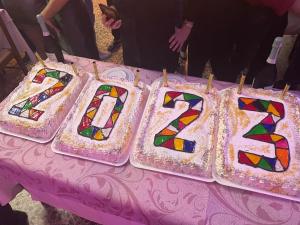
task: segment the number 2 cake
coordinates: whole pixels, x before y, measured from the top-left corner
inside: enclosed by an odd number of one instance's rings
[[[88,77],[84,76],[80,77],[75,75],[71,66],[60,63],[54,63],[50,62],[46,65],[50,68],[45,68],[40,65],[36,65],[13,92],[0,104],[0,127],[5,132],[9,132],[14,134],[31,138],[44,142],[49,141],[53,137],[75,101],[84,85]]]
[[[211,167],[213,154],[215,146],[215,130],[217,122],[218,106],[218,102],[219,98],[216,90],[212,89],[210,93],[206,94],[206,85],[202,85],[197,83],[188,83],[174,80],[170,80],[167,87],[163,87],[161,80],[156,80],[151,87],[151,91],[147,105],[136,138],[134,149],[131,155],[131,163],[138,167],[164,172],[206,181],[213,181]]]

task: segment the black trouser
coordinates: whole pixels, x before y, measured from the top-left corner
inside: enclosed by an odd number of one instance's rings
[[[201,76],[205,63],[210,60],[216,77],[220,80],[235,82],[238,75],[245,67],[250,68],[259,51],[261,44],[269,30],[272,19],[275,15],[270,9],[259,7],[249,5],[243,1],[237,0],[221,0],[223,1],[212,0],[210,4],[207,4],[208,8],[203,16],[203,20],[199,21],[193,29],[190,41],[189,50],[189,74],[196,76]]]
[[[300,84],[300,37],[298,37],[293,51],[291,57],[289,66],[285,74],[284,79],[287,82],[293,85]]]
[[[0,206],[0,225],[16,225],[16,220],[13,216],[13,212],[11,206],[8,204],[4,206]]]
[[[271,51],[273,42],[276,37],[280,37],[283,36],[285,28],[286,28],[288,21],[287,14],[282,16],[278,16],[273,13],[269,15],[270,20],[267,21],[264,26],[259,29],[263,29],[267,32],[266,33],[259,46],[259,47],[258,51],[253,60],[251,64],[250,72],[247,76],[246,83],[250,84],[251,83],[252,83],[253,78],[260,79],[259,75],[260,76],[266,76],[266,74],[259,73],[268,65],[266,61]],[[268,78],[268,80],[271,80],[275,78],[276,80],[276,74],[268,74],[273,77]]]
[[[77,56],[95,59],[99,59],[98,51],[96,43],[96,39],[93,25],[89,16],[87,7],[82,0],[72,0],[67,3],[59,13],[61,19],[60,23],[62,28],[62,32],[71,48],[73,54]]]
[[[232,52],[233,45],[237,30],[236,28],[239,21],[243,17],[241,8],[245,7],[243,1],[237,0],[212,0],[203,2],[205,8],[199,16],[198,21],[195,21],[189,41],[189,66],[188,71],[191,76],[201,76],[206,62],[210,60],[214,72],[219,80],[223,80],[234,81],[236,74],[233,75],[225,70],[231,70],[228,66],[230,59],[229,57]]]

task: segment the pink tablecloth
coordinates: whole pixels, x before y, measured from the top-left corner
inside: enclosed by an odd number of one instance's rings
[[[53,153],[50,148],[50,144],[43,145],[0,134],[0,176],[22,184],[32,195],[34,199],[59,207],[64,208],[83,217],[105,225],[140,224],[163,225],[192,225],[213,224],[217,225],[238,224],[276,224],[297,225],[300,221],[300,204],[285,200],[222,186],[215,183],[210,184],[144,170],[134,168],[128,162],[124,167],[116,168],[96,163],[59,155]],[[141,70],[143,77],[148,83],[159,76],[159,73]],[[76,59],[78,64],[91,71],[92,67],[87,60]],[[101,71],[113,66],[112,64],[101,63]],[[226,87],[224,83],[219,82],[215,84],[218,88]],[[0,190],[4,184],[0,183]]]

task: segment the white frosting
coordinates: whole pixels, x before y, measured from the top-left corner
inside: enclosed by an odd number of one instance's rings
[[[218,97],[215,90],[212,90],[210,94],[205,94],[206,85],[183,83],[169,81],[169,87],[161,87],[161,82],[157,80],[151,86],[151,92],[142,122],[139,131],[134,153],[134,160],[139,160],[139,154],[152,158],[152,162],[148,162],[151,166],[155,166],[155,161],[172,161],[193,168],[198,168],[198,176],[200,173],[199,168],[206,172],[208,177],[212,175],[210,170],[211,166],[211,153],[214,149],[214,136],[215,122],[218,106]],[[154,145],[154,136],[158,133],[170,123],[177,118],[188,109],[188,102],[177,101],[174,108],[167,108],[163,107],[164,98],[166,91],[176,91],[194,94],[203,98],[203,110],[198,118],[192,123],[186,127],[176,137],[196,142],[194,153],[188,153],[177,151],[162,147],[158,147]],[[163,170],[170,170],[167,165]]]
[[[284,101],[279,98],[279,94],[271,91],[266,91],[260,90],[254,91],[253,89],[245,88],[244,87],[242,95],[238,95],[235,89],[230,89],[223,91],[231,93],[228,109],[228,114],[226,118],[226,123],[228,127],[227,138],[224,156],[224,163],[228,169],[233,167],[234,171],[265,182],[276,182],[288,184],[296,183],[294,181],[295,177],[300,177],[300,154],[298,150],[300,146],[299,119],[295,121],[297,109],[299,114],[299,107],[288,101]],[[287,138],[289,144],[290,154],[290,164],[288,170],[284,172],[272,172],[238,163],[238,151],[241,150],[259,155],[275,158],[275,145],[242,137],[243,135],[250,131],[253,127],[262,121],[269,113],[264,113],[238,109],[238,97],[244,97],[275,101],[283,104],[285,111],[285,117],[277,123],[275,133],[283,136]],[[238,115],[235,113],[236,109],[239,113]]]
[[[44,111],[43,115],[36,121],[8,114],[8,113],[12,106],[25,100],[31,96],[35,95],[47,89],[59,81],[56,79],[47,77],[41,84],[31,82],[33,79],[40,70],[44,68],[42,65],[37,64],[29,73],[19,85],[6,99],[1,105],[0,119],[2,123],[3,122],[9,123],[20,126],[32,128],[41,128],[48,125],[49,121],[57,116],[57,113],[59,113],[67,102],[68,98],[73,95],[74,89],[84,81],[75,75],[70,65],[59,63],[52,63],[50,62],[46,64],[48,68],[63,71],[72,75],[73,75],[72,79],[64,89],[64,90],[54,95],[37,105],[35,108],[36,109]]]
[[[134,87],[132,83],[125,81],[113,80],[108,80],[104,83],[96,80],[90,80],[82,92],[78,100],[72,110],[70,115],[64,124],[62,129],[57,138],[57,141],[66,146],[68,146],[68,150],[61,147],[59,150],[63,152],[66,151],[76,155],[88,156],[88,158],[96,160],[111,160],[106,157],[100,155],[103,154],[108,154],[112,153],[117,154],[128,154],[128,149],[131,139],[135,132],[134,126],[135,127],[139,120],[139,116],[143,107],[143,102],[145,95],[145,85],[140,83],[139,86],[143,86],[143,88]],[[121,113],[108,139],[100,141],[91,139],[80,135],[77,133],[77,129],[86,110],[99,87],[104,84],[113,85],[124,88],[128,91],[128,95]],[[102,128],[110,115],[117,99],[108,97],[104,99],[97,112],[91,124]]]

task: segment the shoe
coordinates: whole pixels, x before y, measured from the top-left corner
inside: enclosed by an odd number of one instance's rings
[[[101,60],[105,60],[111,57],[112,55],[112,53],[110,52],[105,52],[99,51],[99,59]]]
[[[109,45],[107,50],[112,53],[118,51],[120,49],[121,45],[122,45],[121,40],[115,40]]]

